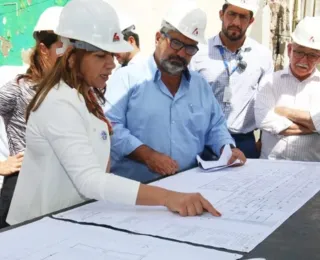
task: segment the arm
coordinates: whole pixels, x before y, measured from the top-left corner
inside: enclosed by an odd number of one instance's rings
[[[20,88],[16,81],[16,79],[14,79],[6,84],[0,88],[0,116],[4,117],[11,116],[11,112],[16,106],[17,102],[17,98],[20,94],[21,93]]]
[[[316,129],[311,116],[310,112],[306,111],[299,110],[297,109],[293,109],[285,107],[276,107],[275,110],[276,113],[287,118],[293,122],[304,127],[305,128],[309,129],[311,132],[316,131]]]
[[[105,108],[105,113],[106,117],[110,120],[113,126],[114,132],[112,139],[112,150],[117,157],[122,158],[132,153],[139,147],[143,145],[143,144],[139,139],[132,135],[127,127],[126,115],[128,108],[129,99],[132,91],[129,79],[129,75],[121,69],[114,73],[110,79],[107,83],[107,90],[105,96],[108,104]],[[141,156],[139,156],[139,152],[137,156],[138,162]]]
[[[0,161],[0,176],[8,176],[15,173],[20,171],[24,155],[24,153],[19,153],[13,156],[9,156],[5,161]]]
[[[200,214],[205,210],[216,216],[220,216],[220,213],[214,209],[212,205],[199,194],[190,194],[174,192],[158,187],[145,185],[129,179],[124,178],[111,174],[106,174],[99,164],[95,154],[85,126],[86,122],[83,118],[83,114],[78,106],[68,100],[61,100],[53,103],[49,108],[44,102],[41,106],[42,112],[39,110],[35,116],[39,123],[42,134],[46,137],[59,160],[79,193],[85,197],[100,200],[107,200],[116,203],[147,205],[160,205],[165,206],[172,211],[177,212],[183,216]],[[83,105],[82,109],[86,109]]]
[[[304,126],[293,123],[291,126],[281,132],[280,131],[280,135],[288,136],[297,135],[301,135],[312,134],[313,132],[313,131],[309,129],[304,127]]]
[[[276,135],[278,134],[292,125],[292,121],[285,117],[277,114],[274,110],[276,103],[276,96],[274,92],[274,85],[275,83],[273,77],[269,77],[264,78],[263,82],[261,82],[261,87],[257,94],[255,105],[255,118],[257,127],[263,130],[271,133]]]
[[[223,147],[227,144],[231,144],[235,147],[235,143],[228,130],[225,118],[220,106],[214,95],[211,94],[212,99],[211,102],[212,103],[211,108],[210,122],[208,130],[206,136],[206,145],[210,146],[210,147],[215,154],[219,156],[221,153]],[[210,89],[210,86],[208,86],[208,89]]]
[[[112,174],[105,174],[105,169],[102,169],[96,156],[87,132],[85,116],[85,112],[86,107],[81,104],[77,96],[70,99],[58,100],[51,103],[42,103],[40,108],[34,115],[35,119],[40,126],[39,127],[42,134],[48,141],[53,150],[78,192],[84,197],[99,200],[104,200],[133,205],[135,204],[140,183],[134,181],[116,176]]]
[[[182,193],[166,190],[162,188],[158,187],[141,184],[140,187],[137,200],[137,205],[161,205],[166,207],[173,212],[177,212],[182,216],[190,216],[201,215],[205,210],[215,216],[221,216],[221,213],[216,210],[210,203],[198,193]]]
[[[141,145],[131,153],[128,155],[128,159],[129,158],[136,161],[140,162],[144,164],[147,164],[147,162],[151,155],[152,154],[156,151],[154,150],[149,147],[145,145]]]
[[[108,106],[105,110],[107,116],[113,124],[114,132],[111,140],[112,144],[111,148],[114,154],[119,158],[127,157],[131,159],[144,164],[152,171],[161,174],[173,174],[178,171],[179,167],[177,163],[168,156],[160,153],[143,144],[139,139],[132,135],[127,127],[126,116],[129,101],[133,88],[131,88],[132,81],[130,85],[129,74],[122,74],[127,70],[119,69],[112,77],[108,83],[106,98],[108,101]]]

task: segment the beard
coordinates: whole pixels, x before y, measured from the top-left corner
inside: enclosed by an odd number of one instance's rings
[[[223,23],[222,27],[222,31],[225,36],[231,41],[236,41],[240,40],[245,36],[246,32],[246,30],[242,30],[242,29],[236,26],[231,26],[225,27]],[[238,29],[238,33],[228,31],[231,29]]]
[[[164,71],[169,74],[175,76],[179,75],[182,71],[186,69],[188,63],[186,59],[176,55],[171,55],[166,59],[161,59],[160,61],[160,65],[163,70]]]
[[[122,65],[120,66],[123,67],[127,66],[130,61],[130,60],[129,58],[131,53],[129,52],[127,52],[123,54],[122,53],[121,62],[118,63]]]

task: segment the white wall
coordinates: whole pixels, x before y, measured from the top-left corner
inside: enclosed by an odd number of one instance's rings
[[[107,0],[124,12],[130,15],[130,17],[136,21],[137,33],[138,31],[141,41],[141,50],[144,55],[148,55],[152,53],[154,49],[154,42],[155,34],[160,28],[162,18],[167,9],[172,1],[173,0],[133,0],[135,1],[127,0]],[[226,0],[197,0],[198,5],[207,13],[208,22],[205,36],[210,37],[218,33],[221,28],[221,22],[219,18],[219,11]],[[257,39],[260,43],[270,32],[262,30],[261,19],[259,19],[252,29],[252,37]]]

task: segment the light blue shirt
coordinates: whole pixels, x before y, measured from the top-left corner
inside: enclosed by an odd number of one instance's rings
[[[209,83],[212,89],[213,93],[217,99],[226,117],[229,131],[233,134],[244,134],[252,131],[256,129],[256,125],[254,113],[254,106],[257,93],[261,86],[262,79],[265,77],[272,77],[273,73],[273,63],[271,51],[251,38],[247,36],[242,46],[238,51],[233,53],[224,46],[219,35],[209,39],[207,45],[199,45],[200,51],[192,58],[190,66],[191,69],[199,72]],[[228,68],[230,73],[235,67],[236,69],[229,78],[222,56],[219,50],[222,46]],[[242,60],[248,65],[243,71],[237,67],[239,55],[243,56]],[[228,85],[231,95],[230,101],[224,100],[225,90]]]
[[[228,132],[225,119],[218,102],[213,96],[209,84],[197,73],[186,70],[183,75],[178,92],[173,96],[161,80],[161,73],[158,69],[153,56],[152,57],[141,63],[118,69],[107,83],[107,90],[106,94],[107,102],[105,109],[106,115],[112,123],[114,129],[114,133],[111,139],[111,154],[112,158],[111,169],[115,174],[143,182],[158,178],[159,174],[150,171],[144,164],[131,160],[126,157],[141,145],[146,145],[159,152],[167,155],[178,162],[180,171],[196,166],[196,155],[201,153],[207,144],[215,154],[220,155],[220,149],[227,144],[234,144],[234,141]]]

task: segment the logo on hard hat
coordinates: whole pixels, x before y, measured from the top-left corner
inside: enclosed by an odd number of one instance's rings
[[[241,0],[241,2],[245,4],[246,2],[246,0]]]
[[[120,41],[120,37],[119,37],[118,33],[114,33],[113,40],[113,42]]]
[[[196,28],[192,33],[193,35],[198,36],[199,32],[198,33],[198,28]]]
[[[314,41],[315,41],[313,36],[311,36],[309,40],[310,42],[314,43]]]

